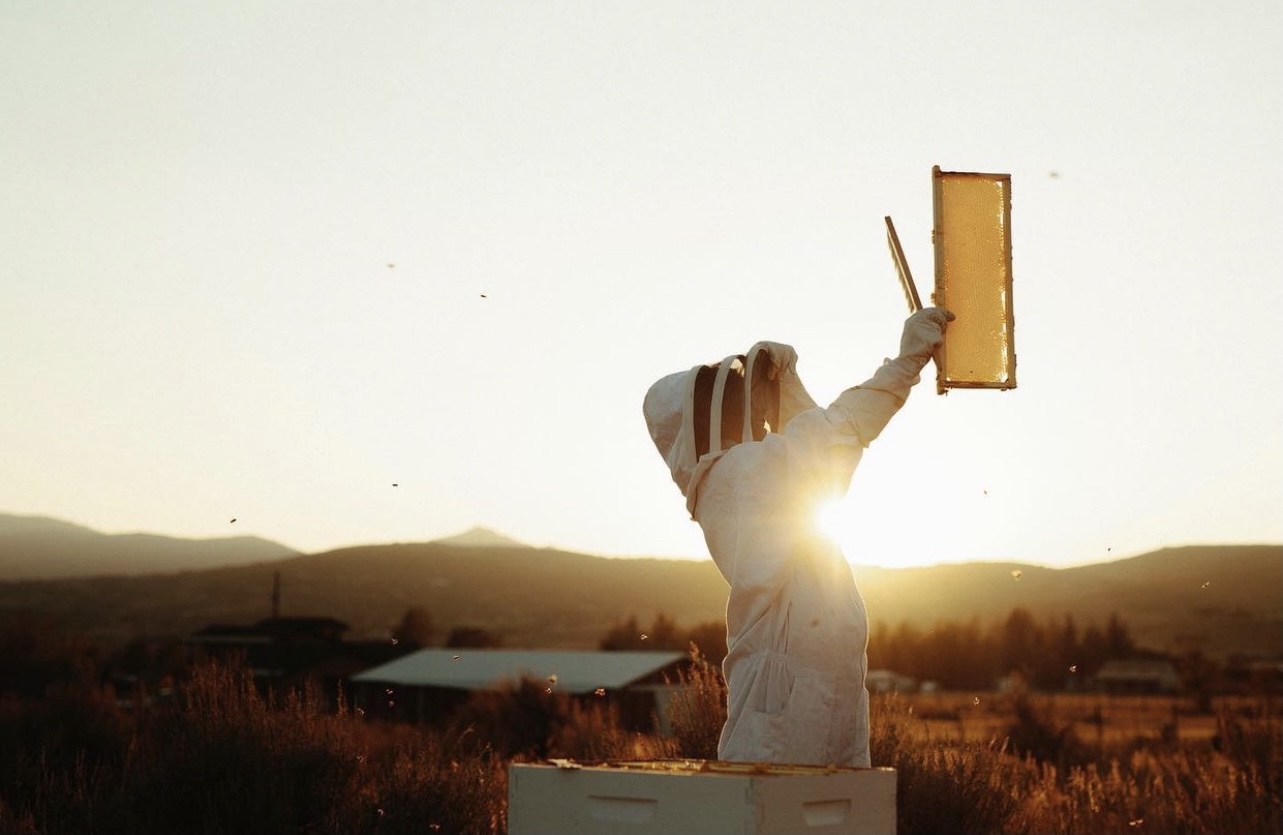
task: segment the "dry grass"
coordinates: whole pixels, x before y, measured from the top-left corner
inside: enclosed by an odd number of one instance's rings
[[[586,761],[713,757],[724,713],[720,671],[697,658],[671,711],[671,738],[623,730],[609,703],[581,704],[531,681],[475,698],[452,723],[435,729],[370,723],[341,704],[335,712],[314,689],[264,697],[244,670],[214,666],[196,667],[172,703],[124,715],[109,694],[91,687],[69,688],[38,698],[0,700],[0,831],[20,835],[119,833],[379,833],[502,833],[506,830],[507,763],[561,756]],[[872,746],[875,765],[897,768],[900,833],[1252,833],[1279,831],[1283,736],[1278,703],[1263,699],[1220,702],[1214,716],[1192,716],[1173,700],[971,694],[964,696],[874,697]]]
[[[679,676],[677,683],[682,687],[674,694],[670,710],[673,740],[680,756],[693,759],[716,760],[721,730],[727,716],[725,683],[720,669],[707,661],[696,646],[691,645],[691,666]]]
[[[1278,832],[1283,824],[1283,720],[1276,701],[1269,698],[1222,700],[1214,716],[1183,715],[1183,701],[1167,697],[1040,696],[1010,695],[887,696],[874,699],[874,764],[891,765],[899,771],[899,833],[949,832],[954,833],[1243,833]],[[1077,734],[1084,705],[1112,732],[1084,740]],[[1188,734],[1172,731],[1172,722],[1195,730]]]
[[[352,833],[452,832],[493,833],[505,830],[506,762],[488,751],[460,746],[457,739],[412,728],[368,725],[344,709],[330,713],[316,691],[292,692],[275,701],[258,694],[247,671],[211,665],[196,667],[176,702],[132,717],[114,716],[131,727],[114,748],[92,747],[75,738],[50,736],[40,746],[3,746],[4,789],[0,791],[0,831],[54,835],[62,833]],[[0,718],[6,743],[13,737],[7,718],[30,723],[33,714],[12,704],[13,712]]]

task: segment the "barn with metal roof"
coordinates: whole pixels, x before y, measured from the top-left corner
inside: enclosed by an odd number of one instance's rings
[[[608,698],[626,703],[633,714],[642,703],[644,716],[659,715],[662,725],[669,696],[676,685],[678,672],[690,660],[687,653],[672,651],[598,651],[425,648],[353,675],[349,680],[357,689],[358,704],[379,714],[394,714],[423,721],[441,717],[475,691],[504,689],[528,680],[544,683],[549,690],[577,697]]]

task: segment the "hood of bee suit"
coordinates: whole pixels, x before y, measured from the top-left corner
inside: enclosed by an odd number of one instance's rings
[[[744,441],[761,441],[778,421],[779,395],[778,383],[769,379],[770,360],[766,350],[756,350],[747,355],[731,355],[717,363],[710,363],[665,376],[651,386],[644,399],[643,412],[651,438],[683,495],[693,499],[703,474],[714,461],[732,447]]]

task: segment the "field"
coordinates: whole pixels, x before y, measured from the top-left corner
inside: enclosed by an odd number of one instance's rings
[[[1210,744],[1216,737],[1224,716],[1250,716],[1259,709],[1277,714],[1283,703],[1273,708],[1267,701],[1262,709],[1260,699],[1232,696],[1213,698],[1211,712],[1196,710],[1190,698],[1166,695],[1129,695],[1052,693],[1025,697],[1036,712],[1058,727],[1068,728],[1072,736],[1101,750],[1144,742],[1175,742],[1185,745]],[[1005,737],[1012,720],[1012,698],[991,692],[902,695],[898,697],[911,708],[909,727],[915,739],[959,742],[986,742]]]
[[[900,832],[1087,833],[1148,832],[1175,833],[1274,832],[1280,828],[1280,797],[1283,786],[1283,720],[1277,695],[1218,699],[1210,712],[1194,712],[1188,700],[1176,697],[1069,694],[1040,695],[1020,692],[886,696],[875,698],[874,759],[895,766],[899,772],[898,822]]]
[[[477,694],[452,720],[431,727],[375,723],[313,688],[285,694],[261,694],[245,669],[204,664],[191,669],[170,699],[125,711],[114,694],[90,684],[60,687],[35,698],[10,695],[0,699],[0,832],[28,835],[197,832],[202,833],[505,833],[507,763],[563,756],[583,762],[669,758],[712,759],[723,714],[720,672],[697,664],[673,706],[674,735],[666,738],[624,730],[607,703],[580,704],[538,682],[524,681],[508,690]],[[879,695],[873,698],[873,762],[898,771],[897,815],[900,833],[1255,833],[1280,831],[1283,744],[1278,696],[1263,695],[1220,700],[1210,713],[1195,714],[1181,698],[1013,693]]]

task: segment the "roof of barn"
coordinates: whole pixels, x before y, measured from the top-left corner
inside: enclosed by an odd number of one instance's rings
[[[354,682],[386,683],[407,687],[435,687],[472,690],[497,688],[524,678],[554,682],[558,690],[575,694],[591,693],[599,689],[616,690],[646,678],[686,658],[688,653],[672,651],[589,651],[426,648],[351,676]]]

